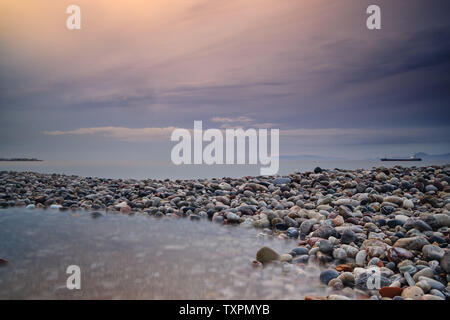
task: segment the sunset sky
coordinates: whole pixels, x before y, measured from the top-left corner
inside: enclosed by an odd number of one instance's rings
[[[170,132],[175,127],[192,129],[194,120],[202,120],[205,128],[223,128],[232,126],[280,128],[280,151],[282,155],[316,155],[328,157],[367,158],[388,155],[409,155],[415,152],[450,153],[450,25],[449,0],[372,1],[352,0],[172,0],[0,0],[0,157],[35,157],[60,160],[71,159],[101,160],[124,159],[170,161]],[[369,4],[378,4],[382,11],[382,30],[369,31],[366,27],[366,9]],[[81,7],[82,29],[71,31],[66,28],[66,7],[73,3]]]

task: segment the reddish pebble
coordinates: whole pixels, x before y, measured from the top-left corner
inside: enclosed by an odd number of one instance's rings
[[[386,297],[393,298],[396,296],[400,296],[403,290],[402,288],[398,287],[381,287],[383,288],[379,289],[379,293],[382,297]]]
[[[326,300],[326,297],[318,296],[307,296],[306,295],[305,300]]]
[[[351,272],[353,271],[353,267],[349,264],[342,264],[335,267],[336,272],[337,271],[340,272],[342,271]]]
[[[131,212],[131,208],[129,206],[125,206],[121,208],[120,207],[120,212],[124,214],[130,214]]]

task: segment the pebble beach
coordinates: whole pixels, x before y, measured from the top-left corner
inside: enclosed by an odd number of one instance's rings
[[[140,215],[171,218],[177,223],[176,219],[209,220],[213,223],[258,229],[261,237],[272,238],[276,241],[293,240],[292,251],[280,252],[269,246],[264,246],[254,252],[255,259],[248,262],[254,269],[280,267],[287,272],[305,269],[312,265],[319,267],[318,279],[327,290],[326,295],[308,295],[305,300],[345,300],[349,299],[398,300],[450,300],[450,169],[450,165],[443,166],[378,168],[353,170],[326,169],[318,168],[309,172],[297,172],[281,177],[266,176],[191,180],[113,179],[73,176],[69,175],[0,171],[0,208],[20,207],[29,210],[50,209],[64,211],[88,211],[92,217],[99,218],[107,214]],[[7,265],[7,257],[0,257],[1,265]]]

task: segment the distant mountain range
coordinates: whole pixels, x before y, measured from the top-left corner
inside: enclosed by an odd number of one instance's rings
[[[450,153],[442,154],[428,154],[423,152],[419,152],[419,153],[414,154],[414,156],[419,158],[426,159],[441,159],[445,160],[446,159],[450,159]]]
[[[319,160],[317,161],[324,160],[348,160],[345,158],[328,156],[330,157],[310,154],[304,154],[302,155],[280,155],[280,158],[284,159],[305,160]],[[424,152],[421,152],[414,154],[414,157],[423,159],[424,160],[450,160],[450,153],[442,154],[428,154]],[[377,161],[381,159],[377,157],[378,158],[374,158],[360,159],[363,160]],[[407,158],[410,156],[404,156]]]
[[[40,160],[35,158],[0,158],[0,161],[42,161],[44,160]]]
[[[288,159],[307,160],[345,160],[344,158],[338,157],[326,156],[322,156],[310,154],[302,154],[298,155],[280,155],[280,158],[284,159]]]

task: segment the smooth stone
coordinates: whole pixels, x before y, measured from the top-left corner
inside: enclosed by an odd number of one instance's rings
[[[383,287],[379,289],[379,293],[382,297],[386,297],[393,298],[396,296],[401,296],[403,289],[399,287]]]
[[[432,260],[436,260],[440,261],[444,255],[445,253],[443,249],[437,246],[433,245],[429,244],[431,245],[427,245],[423,246],[422,251],[423,256],[425,260],[429,261]]]
[[[386,181],[388,177],[387,176],[384,172],[382,172],[378,173],[375,177],[375,179],[381,182],[385,181],[385,179]]]
[[[342,290],[344,288],[344,284],[342,282],[339,278],[333,278],[335,279],[331,279],[328,283],[328,287],[329,286],[336,290]]]
[[[404,260],[414,259],[414,254],[408,250],[403,248],[397,247],[391,247],[387,252],[389,261],[391,261],[397,264],[398,263]]]
[[[402,292],[401,297],[405,299],[419,300],[424,294],[423,290],[420,287],[416,286],[406,287]]]
[[[410,272],[404,272],[404,275],[405,279],[409,286],[415,286],[416,283],[415,282],[409,273]]]
[[[432,278],[434,275],[432,269],[428,267],[426,267],[419,271],[414,274],[413,279],[416,281],[418,281],[420,276],[423,276],[428,278]]]
[[[315,167],[314,172],[314,173],[319,174],[317,173],[322,173],[323,171],[323,169],[319,167]]]
[[[416,237],[404,238],[400,239],[395,242],[394,247],[400,247],[409,250],[422,250],[423,246],[427,245],[429,243],[426,238],[419,236],[414,236]]]
[[[430,289],[430,294],[432,294],[432,295],[440,297],[445,300],[446,297],[445,296],[442,292],[436,289],[432,289],[431,291]]]
[[[301,233],[304,234],[310,234],[308,233],[312,230],[311,229],[316,222],[315,220],[311,219],[312,220],[307,220],[301,223],[300,228]]]
[[[297,256],[308,255],[309,250],[307,248],[303,247],[297,247],[292,250],[290,254],[293,256]]]
[[[404,215],[395,215],[394,219],[400,221],[404,224],[409,218],[408,216]]]
[[[446,214],[437,214],[433,215],[434,218],[440,226],[446,227],[450,227],[450,215]]]
[[[375,258],[370,259],[367,265],[368,266],[378,266],[381,260],[377,257],[373,257]]]
[[[277,178],[272,182],[276,185],[289,184],[291,183],[291,179],[289,178]]]
[[[352,247],[354,246],[346,245],[345,244],[340,247],[345,250],[347,254],[347,257],[351,258],[355,258],[358,252],[358,248]]]
[[[230,213],[232,212],[228,213],[227,212],[226,217],[227,221],[231,223],[236,223],[240,222],[241,217],[238,215],[234,213]]]
[[[339,295],[333,294],[328,296],[328,300],[352,300],[348,297],[343,295]]]
[[[425,293],[430,291],[431,289],[431,285],[426,281],[418,281],[416,284],[416,286],[420,287]]]
[[[332,227],[331,226],[323,225],[324,226],[320,226],[317,230],[313,232],[312,236],[314,237],[318,237],[323,239],[327,239],[331,236],[335,236],[337,235],[337,231]]]
[[[443,270],[448,274],[450,274],[450,251],[447,251],[442,258],[440,262],[440,265]]]
[[[419,230],[422,231],[432,231],[433,229],[425,222],[421,220],[416,220],[414,224],[414,228]]]
[[[279,260],[282,262],[291,262],[293,258],[292,255],[288,254],[282,254],[281,256],[280,254]]]
[[[419,277],[419,281],[426,281],[431,287],[431,289],[436,289],[442,291],[445,287],[445,285],[438,281],[427,277],[421,276]]]
[[[330,204],[332,201],[332,197],[328,196],[321,198],[317,200],[317,206]]]
[[[413,265],[406,265],[400,266],[399,264],[398,268],[401,273],[405,273],[414,274],[417,272],[417,268]]]
[[[299,227],[299,223],[293,219],[288,216],[285,216],[284,219],[285,224],[289,226],[289,227],[293,227],[297,228]]]
[[[387,268],[393,271],[395,271],[396,265],[397,264],[393,262],[389,262],[384,266]]]
[[[408,209],[412,209],[414,208],[414,204],[412,200],[408,199],[405,199],[403,202],[403,208]]]
[[[280,256],[277,252],[272,249],[268,247],[261,247],[263,248],[259,249],[256,255],[256,260],[264,264],[267,263],[274,261],[279,260]]]
[[[298,238],[299,234],[298,229],[294,227],[289,227],[287,230],[286,234],[290,237],[293,238]]]
[[[321,273],[319,278],[321,282],[327,285],[328,285],[329,281],[339,276],[339,274],[336,270],[332,269],[329,269],[322,272]]]
[[[307,254],[303,255],[301,255],[294,258],[292,261],[293,264],[304,264],[308,263],[309,259],[309,255]]]
[[[434,295],[430,294],[424,294],[426,295],[422,296],[421,300],[445,300],[445,299],[439,296]]]
[[[367,255],[365,250],[362,250],[358,252],[355,259],[355,263],[359,266],[364,267],[365,265]]]
[[[341,237],[341,243],[345,244],[349,244],[356,241],[357,239],[357,238],[354,232],[350,229],[345,229],[342,234]]]
[[[232,189],[231,185],[225,182],[222,182],[218,185],[220,189],[228,191]]]
[[[332,252],[333,250],[333,246],[330,241],[326,240],[321,240],[319,243],[319,250],[323,253],[328,254]]]
[[[347,258],[347,254],[344,249],[340,248],[335,248],[333,252],[333,257],[338,260],[345,260],[343,259]]]
[[[262,218],[264,219],[257,220],[252,224],[257,228],[270,228],[270,221],[266,218]]]

